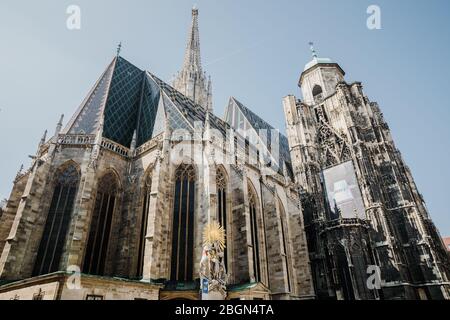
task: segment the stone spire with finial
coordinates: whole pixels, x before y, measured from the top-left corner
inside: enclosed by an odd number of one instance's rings
[[[62,129],[64,117],[64,114],[62,114],[58,123],[57,124],[55,131],[55,136],[58,136],[60,133]]]
[[[40,142],[40,146],[44,145],[45,144],[48,131],[46,129],[42,137]]]
[[[212,89],[208,88],[209,84],[208,78],[203,71],[201,60],[200,42],[199,31],[199,23],[198,25],[199,10],[195,5],[192,10],[192,20],[191,27],[189,31],[183,66],[173,82],[173,87],[187,97],[205,109],[212,111],[212,98],[210,97]]]

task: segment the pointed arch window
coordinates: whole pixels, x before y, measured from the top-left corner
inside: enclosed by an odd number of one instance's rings
[[[257,220],[258,210],[257,212],[258,204],[258,199],[255,192],[251,186],[249,185],[248,191],[249,197],[250,222],[251,234],[251,240],[253,251],[253,268],[255,280],[258,283],[261,279],[261,273],[259,255],[259,246],[258,225]]]
[[[175,176],[175,185],[173,218],[172,239],[171,281],[189,282],[193,280],[193,275],[194,235],[194,221],[195,199],[195,184],[196,176],[194,167],[190,165],[181,165],[177,170]]]
[[[33,272],[34,276],[46,274],[58,271],[71,218],[80,177],[77,167],[72,164],[58,171],[54,183],[54,190],[42,238],[40,244]]]
[[[137,277],[142,277],[143,273],[144,260],[145,254],[145,240],[147,230],[148,222],[148,214],[150,205],[152,182],[152,178],[150,174],[148,174],[145,180],[143,190],[143,202],[141,222],[140,232],[139,237],[138,256],[137,273]]]
[[[102,177],[98,183],[95,205],[92,217],[89,235],[83,267],[83,273],[99,275],[104,275],[105,271],[105,264],[109,247],[109,243],[114,211],[116,206],[118,190],[118,182],[114,172],[109,172]]]
[[[227,178],[225,170],[220,167],[217,169],[216,176],[217,202],[217,219],[219,223],[224,229],[226,235],[227,227],[228,229],[227,220]],[[228,258],[227,249],[225,249],[224,256],[224,261],[226,267],[228,264]]]
[[[313,98],[315,103],[320,103],[323,99],[323,91],[321,86],[317,85],[315,85],[312,92]]]

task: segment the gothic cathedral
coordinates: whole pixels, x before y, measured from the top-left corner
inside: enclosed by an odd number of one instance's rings
[[[43,135],[29,168],[18,173],[10,196],[0,217],[0,299],[43,300],[200,299],[199,264],[202,258],[204,228],[212,220],[224,229],[226,242],[223,259],[227,275],[227,299],[257,300],[344,299],[450,299],[449,258],[410,172],[396,148],[379,107],[365,96],[360,83],[346,84],[341,66],[329,59],[319,58],[315,53],[299,79],[304,101],[288,95],[283,101],[287,127],[287,138],[235,98],[231,97],[223,119],[213,114],[211,78],[202,70],[197,9],[193,9],[184,64],[171,86],[150,72],[140,69],[118,54],[107,67],[78,109],[64,127],[62,116],[52,136]]]

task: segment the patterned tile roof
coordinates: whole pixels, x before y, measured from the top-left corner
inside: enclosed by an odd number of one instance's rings
[[[162,131],[165,124],[165,117],[168,116],[171,129],[184,129],[192,131],[198,123],[203,127],[206,117],[206,113],[204,109],[163,81],[154,75],[138,68],[123,58],[119,57],[113,60],[70,121],[63,133],[76,134],[95,134],[99,128],[103,117],[103,136],[126,147],[130,146],[135,130],[137,134],[137,146],[140,146]],[[210,112],[209,122],[211,127],[226,135],[226,130],[231,126]]]
[[[74,134],[95,134],[100,128],[103,122],[102,132],[104,137],[126,147],[130,147],[134,133],[137,132],[137,147],[142,145],[163,131],[167,122],[172,130],[183,129],[193,132],[197,126],[203,129],[207,116],[207,112],[204,108],[197,104],[151,73],[140,69],[121,57],[116,57],[102,75],[81,106],[72,118],[63,133]],[[292,172],[288,142],[287,138],[281,134],[277,134],[272,138],[274,128],[234,98],[230,98],[230,105],[238,109],[255,131],[277,163],[282,175],[283,169],[287,169],[290,176]],[[232,128],[232,122],[226,122],[209,112],[209,125],[225,137],[228,130]]]

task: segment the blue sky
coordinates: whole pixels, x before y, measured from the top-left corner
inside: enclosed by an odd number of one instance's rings
[[[118,42],[123,41],[122,55],[137,66],[151,71],[168,82],[181,67],[191,15],[190,11],[195,2],[199,8],[202,55],[206,71],[213,77],[215,113],[222,116],[229,97],[234,96],[277,128],[285,128],[281,100],[288,94],[299,95],[298,78],[305,64],[310,60],[308,41],[315,41],[319,56],[333,58],[347,73],[347,82],[362,81],[368,98],[379,103],[391,128],[395,141],[412,171],[419,189],[423,193],[431,215],[443,235],[450,235],[447,186],[450,179],[449,155],[450,149],[450,116],[448,94],[450,90],[450,1],[371,0],[313,1],[202,0],[190,1],[163,0],[159,1],[139,0],[120,1],[116,0],[42,0],[38,1],[2,0],[0,4],[0,138],[0,198],[8,197],[14,177],[22,162],[27,166],[45,129],[53,131],[60,114],[66,114],[66,120],[71,116],[114,55]],[[366,27],[367,7],[373,3],[381,7],[382,30],[370,30]],[[71,31],[66,28],[67,7],[74,4],[81,8],[81,30]]]

